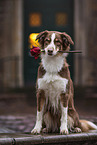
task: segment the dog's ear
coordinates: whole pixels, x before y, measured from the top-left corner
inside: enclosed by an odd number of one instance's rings
[[[62,34],[61,32],[61,36],[63,41],[63,45],[66,49],[69,45],[70,47],[70,44],[74,45],[74,43],[72,39],[67,33],[63,32]]]
[[[39,33],[39,35],[37,35],[36,39],[36,41],[37,39],[40,44],[41,45],[43,46],[45,37],[47,36],[48,32],[47,30],[44,31]]]

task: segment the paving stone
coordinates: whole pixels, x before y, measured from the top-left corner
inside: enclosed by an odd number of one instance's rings
[[[19,132],[30,132],[34,126],[36,118],[36,115],[30,114],[26,115],[21,115],[23,116],[19,115],[15,115],[17,116],[12,115],[0,116],[0,128],[7,128],[11,130],[13,130],[13,131],[18,133]],[[97,124],[97,117],[96,116],[92,116],[91,118],[87,116],[86,117],[82,116],[79,118],[85,118],[83,119],[89,120]]]
[[[7,115],[9,116],[0,116],[0,127],[2,128],[3,127],[11,129],[15,131],[16,132],[30,132],[32,129],[35,123],[35,117],[36,119],[35,115],[30,115],[26,116],[28,115],[24,116],[26,115],[22,116],[11,116]]]

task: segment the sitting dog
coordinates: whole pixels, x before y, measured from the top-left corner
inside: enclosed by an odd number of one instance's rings
[[[74,104],[73,97],[74,93],[72,79],[71,81],[69,67],[67,62],[66,61],[66,56],[69,54],[65,53],[62,53],[62,51],[69,51],[70,49],[70,44],[73,45],[74,43],[71,38],[68,34],[55,31],[49,31],[45,30],[47,31],[40,32],[36,39],[38,40],[42,51],[41,54],[41,63],[38,69],[37,86],[37,117],[36,124],[34,128],[31,132],[33,134],[38,134],[43,131],[44,132],[60,132],[60,134],[67,134],[70,132],[86,132],[92,129],[97,129],[97,126],[93,124],[94,123],[88,121],[80,120],[78,114],[75,109]]]

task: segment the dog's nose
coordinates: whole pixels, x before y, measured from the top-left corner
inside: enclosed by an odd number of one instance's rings
[[[52,49],[48,49],[48,55],[53,55],[53,50]]]
[[[48,53],[53,53],[53,50],[48,50]]]

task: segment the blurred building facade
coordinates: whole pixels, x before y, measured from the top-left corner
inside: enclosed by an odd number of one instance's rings
[[[97,22],[97,1],[95,0],[75,0],[74,11],[74,35],[75,45],[75,49],[79,49],[82,50],[82,55],[76,55],[75,58],[75,84],[79,85],[92,86],[97,86],[97,50],[97,43],[96,39],[97,33],[97,26],[96,28]]]
[[[28,40],[30,33],[37,33],[46,29],[51,30],[65,31],[71,35],[75,43],[74,47],[71,48],[77,50],[82,50],[82,54],[77,54],[69,56],[68,61],[70,61],[71,68],[71,74],[74,81],[75,85],[88,86],[97,86],[97,42],[96,38],[97,34],[97,0],[58,0],[54,1],[48,0],[50,1],[41,0],[41,6],[39,1],[31,0],[0,0],[0,84],[1,88],[4,87],[21,87],[33,85],[35,84],[36,77],[38,64],[39,64],[40,60],[35,60],[29,57]],[[53,21],[54,17],[53,13],[56,13],[55,18],[55,22]]]
[[[0,84],[1,88],[4,87],[14,87],[23,86],[23,49],[23,14],[22,9],[23,5],[22,0],[0,0]]]

